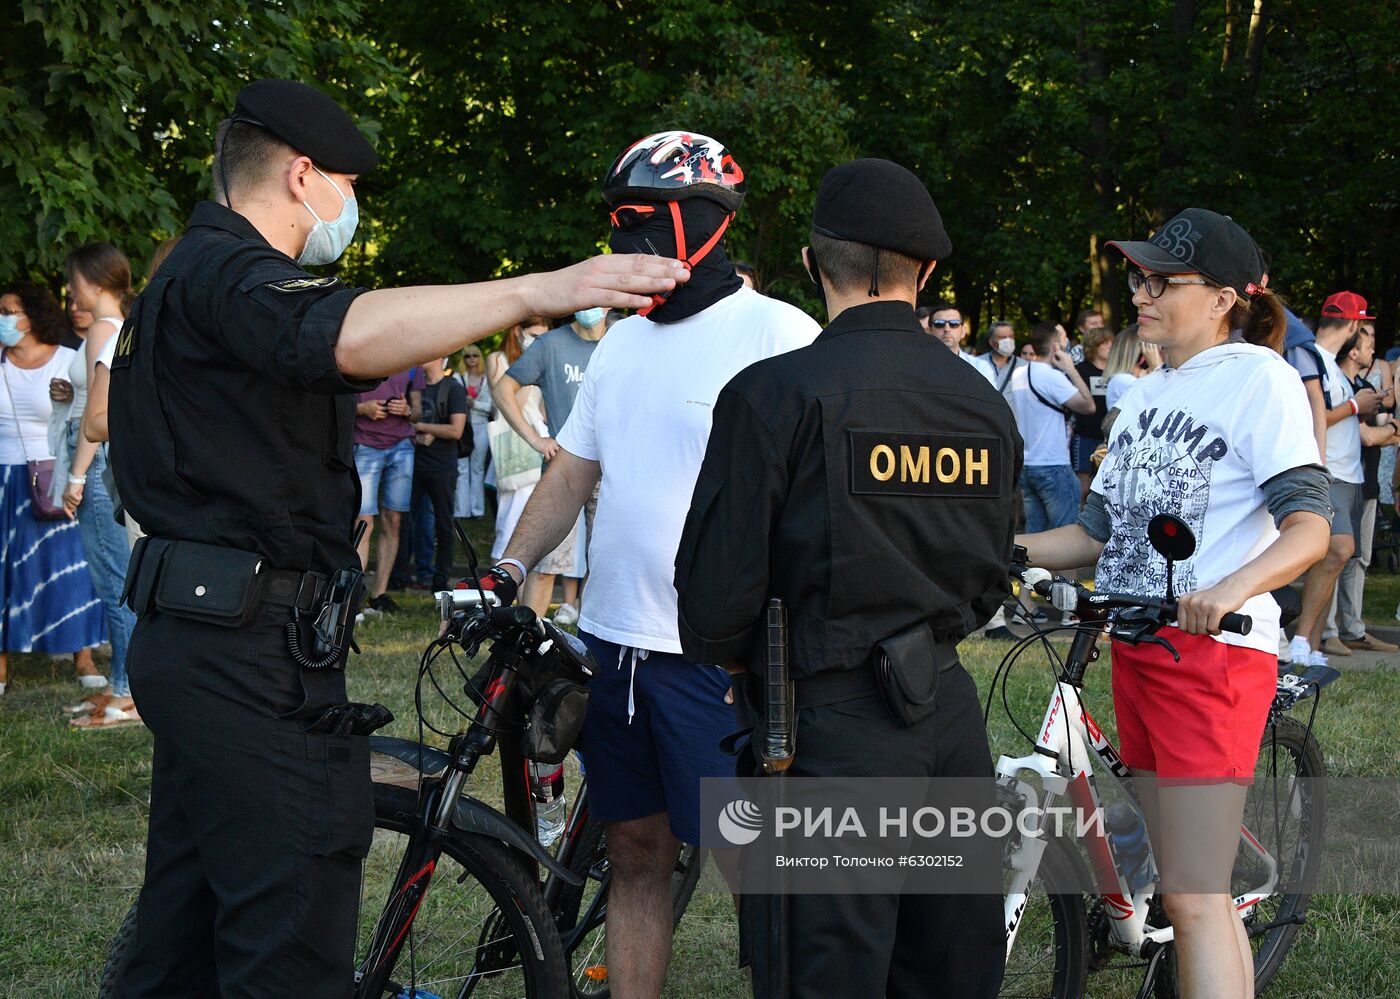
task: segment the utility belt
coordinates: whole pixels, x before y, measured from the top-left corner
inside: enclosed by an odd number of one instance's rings
[[[332,575],[270,568],[264,556],[234,548],[147,536],[140,539],[132,551],[121,600],[140,616],[153,610],[204,623],[235,629],[249,624],[264,605],[283,606],[293,610],[293,619],[288,625],[288,646],[294,660],[305,669],[343,668],[346,652],[354,646],[353,620],[364,595],[363,573],[358,569],[343,569]]]
[[[865,697],[875,693],[881,697],[893,720],[908,728],[934,713],[940,675],[960,665],[955,641],[935,638],[927,624],[922,622],[879,643],[863,665],[855,669],[826,672],[794,680],[794,705],[797,710],[840,703]]]

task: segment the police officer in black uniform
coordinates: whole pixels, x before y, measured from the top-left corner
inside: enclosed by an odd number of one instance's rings
[[[797,720],[795,761],[788,775],[986,778],[985,803],[994,801],[991,759],[974,682],[958,663],[955,644],[987,621],[1006,593],[1022,447],[1009,407],[990,386],[923,332],[914,314],[915,295],[951,247],[933,200],[915,175],[892,162],[866,158],[833,168],[819,187],[805,261],[830,314],[830,323],[811,346],[756,363],[735,377],[721,393],[677,558],[680,633],[687,658],[731,664],[740,716],[761,719],[762,617],[767,597],[780,597],[788,607]],[[970,999],[998,993],[1005,954],[1000,895],[801,895],[790,902],[787,955],[793,997],[919,996]],[[892,701],[874,669],[877,646],[886,650],[920,703]],[[744,904],[741,917],[746,941],[762,940],[762,907]],[[764,947],[753,945],[755,995],[767,994]]]
[[[475,285],[364,292],[302,267],[333,262],[350,242],[358,219],[353,180],[376,165],[376,154],[341,107],[309,85],[266,79],[245,87],[219,133],[213,171],[218,201],[199,204],[182,239],[132,309],[112,363],[110,424],[113,466],[123,499],[148,534],[133,554],[127,598],[140,616],[130,650],[131,685],[142,717],[155,736],[146,878],[139,903],[137,936],[122,993],[129,997],[342,997],[350,994],[360,865],[370,843],[373,819],[365,731],[376,723],[372,713],[348,707],[343,667],[360,587],[352,535],[360,498],[351,447],[356,395],[390,373],[451,351],[533,314],[561,315],[592,306],[644,307],[653,293],[673,288],[681,265],[644,256],[596,258],[558,272]]]

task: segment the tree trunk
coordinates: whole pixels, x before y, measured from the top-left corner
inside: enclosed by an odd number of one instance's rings
[[[1234,58],[1237,38],[1236,23],[1239,12],[1239,6],[1240,0],[1225,0],[1224,25],[1224,38],[1222,50],[1221,69],[1222,73],[1228,69]]]
[[[1106,326],[1118,328],[1121,272],[1118,261],[1103,253],[1100,243],[1102,233],[1109,231],[1116,223],[1115,202],[1116,178],[1114,174],[1110,140],[1110,121],[1108,107],[1101,99],[1094,99],[1090,106],[1087,157],[1094,197],[1089,240],[1089,253],[1091,272],[1090,298],[1093,304],[1104,316]],[[1103,49],[1088,37],[1089,24],[1081,25],[1080,57],[1086,89],[1095,93],[1107,79],[1107,61]]]
[[[1268,0],[1253,0],[1253,5],[1246,48],[1246,77],[1239,101],[1235,107],[1234,130],[1236,135],[1241,135],[1248,124],[1258,92],[1261,72],[1265,39],[1267,28]]]

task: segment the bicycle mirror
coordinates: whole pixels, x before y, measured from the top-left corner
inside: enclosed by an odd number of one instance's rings
[[[467,556],[470,576],[478,592],[480,599],[480,606],[484,608],[488,606],[486,595],[480,579],[479,563],[474,548],[465,530],[459,521],[454,518],[452,526]]]
[[[1170,561],[1180,561],[1188,558],[1195,552],[1196,542],[1194,534],[1185,522],[1172,514],[1163,513],[1156,516],[1148,523],[1147,536],[1154,549]]]

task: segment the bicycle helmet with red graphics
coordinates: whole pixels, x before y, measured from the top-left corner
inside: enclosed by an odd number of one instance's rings
[[[738,211],[745,194],[745,175],[723,144],[712,138],[695,132],[669,131],[648,135],[634,142],[618,156],[609,168],[602,182],[602,198],[610,207],[632,198],[650,201],[679,201],[697,197],[713,199],[731,213]]]

